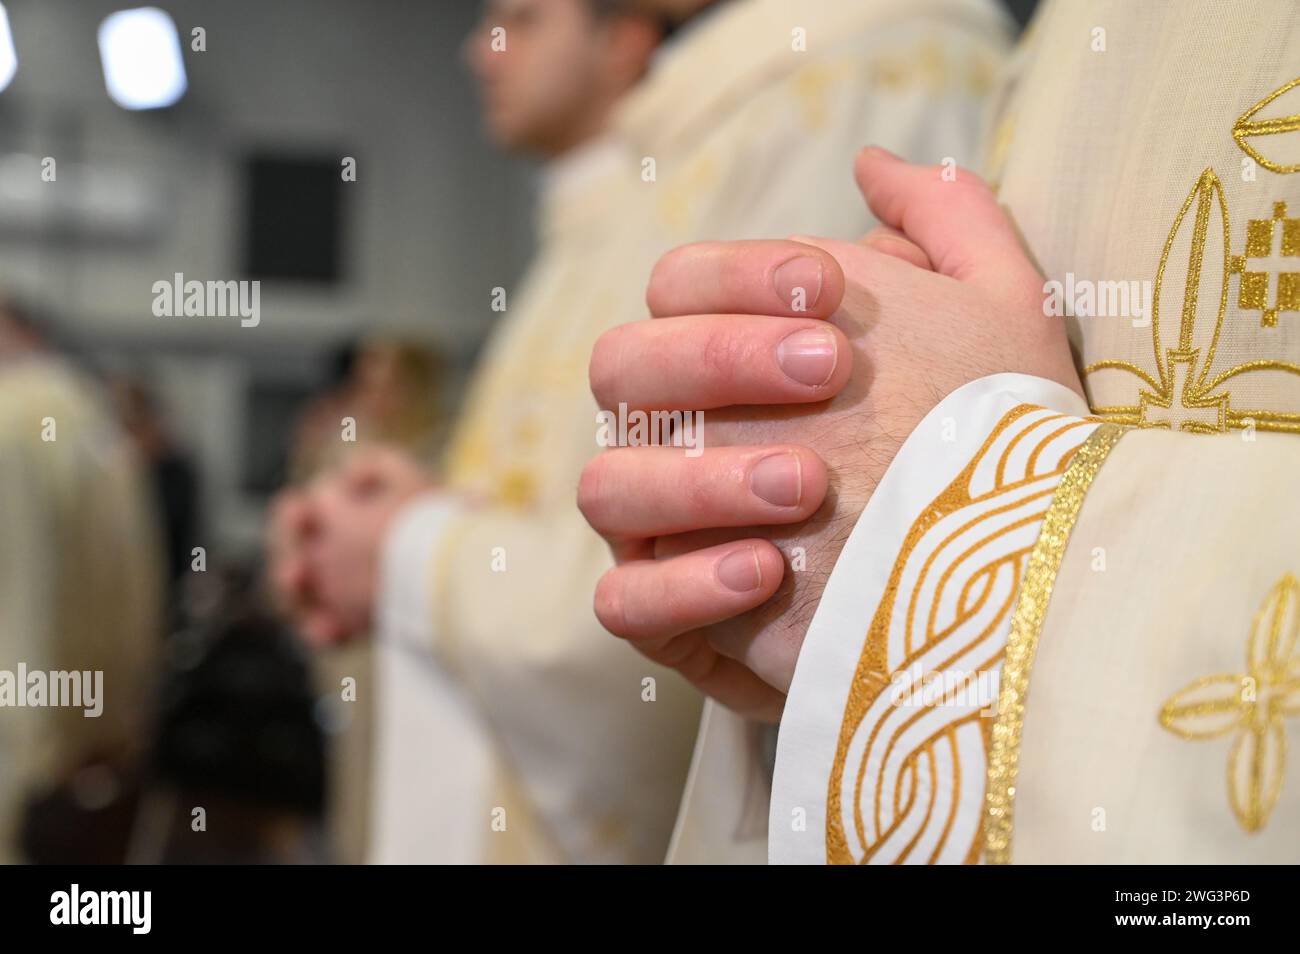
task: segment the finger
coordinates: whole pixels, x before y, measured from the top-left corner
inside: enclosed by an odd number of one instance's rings
[[[284,605],[291,606],[298,600],[307,582],[306,564],[303,555],[304,544],[313,531],[314,521],[313,514],[305,499],[295,493],[286,493],[273,503],[267,538],[267,574],[274,596]]]
[[[704,410],[726,406],[810,403],[830,399],[844,386],[852,371],[852,356],[847,337],[831,323],[803,318],[769,318],[740,315],[704,315],[628,323],[601,334],[593,349],[589,373],[592,391],[601,407],[611,409],[625,403],[630,408],[650,410],[675,409]]]
[[[347,635],[346,629],[338,620],[334,614],[322,608],[315,607],[302,611],[296,619],[298,632],[306,644],[313,647],[323,647],[343,642]]]
[[[983,180],[966,170],[957,168],[954,178],[942,175],[946,167],[912,165],[882,149],[871,147],[860,152],[855,163],[856,180],[872,212],[883,224],[901,230],[926,253],[937,271],[952,278],[992,288],[1004,288],[1009,283],[1041,282],[1023,247],[1017,232],[998,204],[995,195]]]
[[[650,659],[677,671],[700,691],[747,718],[767,722],[778,722],[785,703],[785,695],[763,680],[743,664],[722,654],[711,644],[702,629],[683,634],[654,649],[638,648]]]
[[[644,651],[662,649],[666,641],[685,632],[725,620],[760,605],[777,590],[784,572],[784,560],[775,546],[765,540],[752,539],[706,549],[665,560],[628,562],[607,571],[597,584],[594,606],[597,618],[609,632],[635,642]]]
[[[827,490],[826,466],[811,449],[790,445],[773,446],[708,448],[694,458],[673,447],[618,448],[596,456],[585,466],[579,482],[578,506],[593,528],[608,538],[648,538],[706,528],[756,526],[800,522],[816,512]]]
[[[757,240],[725,242],[703,242],[680,247],[667,253],[655,265],[647,291],[646,302],[653,317],[727,313],[822,318],[829,317],[838,308],[844,289],[844,277],[834,258],[819,250],[791,240]]]
[[[863,246],[893,257],[902,259],[919,268],[931,271],[934,269],[927,253],[897,229],[883,225],[878,225],[866,234],[859,242]]]
[[[273,551],[277,548],[285,546],[296,546],[298,542],[310,534],[313,528],[314,515],[307,497],[302,493],[291,491],[282,494],[273,502],[269,524],[269,535],[268,544]]]
[[[341,481],[349,493],[361,496],[367,496],[417,473],[419,468],[405,453],[388,447],[376,446],[351,456],[342,466],[340,472]]]

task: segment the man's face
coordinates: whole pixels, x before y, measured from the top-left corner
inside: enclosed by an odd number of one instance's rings
[[[490,135],[502,148],[555,155],[573,146],[604,121],[611,93],[604,25],[593,14],[586,0],[488,0],[480,24],[466,40],[465,55],[480,85],[486,126]]]

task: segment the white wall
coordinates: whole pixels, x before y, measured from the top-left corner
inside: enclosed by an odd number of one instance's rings
[[[61,247],[58,243],[0,240],[0,283],[34,289],[66,316],[100,330],[197,337],[217,334],[238,349],[252,333],[218,325],[162,323],[150,314],[151,283],[179,271],[197,278],[238,278],[242,196],[237,160],[249,147],[324,149],[357,156],[359,164],[344,255],[351,281],[337,291],[263,284],[261,338],[329,335],[365,325],[423,330],[447,342],[459,353],[470,352],[490,324],[489,289],[514,278],[527,253],[529,193],[523,167],[495,156],[480,137],[472,88],[458,57],[458,44],[478,9],[472,0],[208,0],[161,2],[180,27],[191,86],[185,101],[165,114],[131,114],[113,105],[105,93],[96,44],[96,28],[106,14],[131,4],[106,0],[7,0],[21,66],[12,86],[0,95],[0,153],[16,151],[57,158],[62,185],[86,163],[139,173],[156,188],[165,218],[159,241],[145,247]],[[188,50],[189,31],[197,25],[207,29],[207,52]]]

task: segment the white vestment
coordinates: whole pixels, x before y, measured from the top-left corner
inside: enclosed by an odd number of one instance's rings
[[[1300,416],[1300,7],[1282,0],[1239,6],[1192,0],[1176,4],[1049,2],[1026,37],[994,128],[989,171],[1002,200],[1063,306],[1090,406],[1057,385],[1016,374],[986,377],[947,396],[908,439],[864,512],[837,563],[803,646],[781,727],[770,819],[772,861],[865,863],[982,862],[1258,863],[1300,861],[1300,763],[1286,753],[1300,722]]]
[[[64,781],[85,759],[138,755],[143,749],[150,710],[148,692],[159,650],[162,574],[158,531],[142,472],[124,437],[102,407],[107,400],[87,381],[55,358],[33,357],[0,363],[0,671],[80,674],[80,700],[61,694],[62,707],[25,704],[20,696],[0,704],[0,862],[20,861],[15,840],[25,798]],[[91,701],[87,690],[97,683],[100,697]]]

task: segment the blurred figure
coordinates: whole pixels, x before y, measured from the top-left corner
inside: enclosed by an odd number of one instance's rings
[[[199,488],[197,472],[192,458],[175,440],[154,395],[141,380],[128,376],[118,376],[111,379],[109,385],[122,427],[134,446],[139,459],[149,471],[156,509],[164,531],[164,555],[168,588],[166,604],[175,623],[181,602],[181,584],[191,565],[193,548],[199,540]]]
[[[592,343],[607,327],[644,315],[644,280],[657,256],[682,241],[810,232],[857,236],[869,227],[845,158],[864,142],[878,142],[908,157],[966,157],[974,149],[982,100],[1003,53],[1006,25],[990,2],[950,0],[920,6],[891,0],[830,0],[802,9],[783,0],[660,0],[529,2],[491,4],[468,55],[484,84],[489,128],[503,145],[547,156],[537,258],[483,359],[450,447],[444,486],[392,454],[354,462],[326,480],[283,527],[278,576],[306,627],[322,640],[349,638],[377,618],[388,637],[410,649],[410,663],[392,666],[388,687],[435,662],[444,694],[460,697],[487,721],[491,756],[484,771],[505,780],[464,795],[465,819],[483,830],[479,842],[510,857],[562,861],[660,861],[673,823],[697,703],[675,675],[632,657],[595,622],[589,594],[611,559],[577,512],[572,495],[583,465],[597,449],[595,410],[585,372]],[[758,859],[765,853],[767,780],[712,758],[719,736],[765,744],[752,728],[714,712],[697,750],[690,791],[700,794],[677,823],[680,858]],[[420,814],[438,816],[428,793],[451,785],[481,753],[448,741],[422,775],[410,766],[421,736],[455,734],[413,717],[410,699],[383,688],[381,720],[409,731],[412,742],[380,757],[378,843],[408,841]],[[623,66],[624,94],[615,107],[595,75],[635,54],[647,75]],[[820,275],[792,274],[783,294],[817,296]],[[567,16],[587,30],[580,44],[555,41]],[[406,792],[412,823],[383,792]],[[646,37],[669,36],[651,59]],[[509,827],[489,830],[499,808]],[[485,848],[469,860],[496,858]]]
[[[158,534],[144,476],[130,446],[104,409],[107,403],[100,391],[48,348],[39,329],[15,303],[0,303],[0,860],[18,861],[14,845],[23,799],[73,777],[91,761],[100,763],[92,790],[109,799],[117,788],[111,773],[132,762],[143,746],[150,709],[149,680],[159,643],[161,569]],[[84,707],[23,704],[14,682],[21,672],[78,672],[93,685],[94,673],[101,673],[100,715],[88,718]]]
[[[548,581],[535,564],[514,570],[527,594],[465,594],[468,599],[503,600],[517,615],[505,626],[478,627],[459,611],[448,636],[464,647],[463,663],[440,646],[388,622],[377,687],[382,708],[372,859],[468,861],[660,860],[688,761],[698,696],[668,671],[647,667],[601,634],[579,604],[549,619],[527,607]],[[568,535],[575,564],[556,589],[563,602],[582,599],[578,586],[605,558],[570,505],[573,476],[590,449],[589,400],[581,395],[581,354],[598,301],[588,298],[586,262],[602,248],[632,166],[617,144],[602,134],[615,104],[644,74],[661,36],[658,20],[628,13],[629,4],[599,0],[514,0],[487,4],[481,26],[465,43],[465,56],[482,86],[486,132],[503,148],[544,161],[539,228],[541,249],[521,290],[511,292],[505,318],[472,385],[467,416],[459,422],[449,479],[468,519],[501,526],[506,550]],[[309,509],[294,497],[280,502],[279,520],[317,535],[330,552],[363,562],[306,576],[280,572],[281,591],[297,589],[299,618],[317,641],[347,638],[369,627],[380,566],[380,541],[411,493],[429,488],[433,481],[408,459],[390,454],[344,467],[337,480],[314,488]],[[482,455],[473,421],[501,406],[530,415],[499,450]],[[566,355],[567,375],[514,377],[519,347]],[[432,555],[434,540],[416,540],[407,571],[421,577]],[[502,706],[495,671],[518,682],[520,708]],[[569,434],[570,446],[538,465],[553,433]],[[658,680],[655,705],[642,702],[642,678]],[[343,602],[356,609],[341,628],[333,614]],[[498,808],[504,830],[492,830]]]
[[[338,461],[345,446],[339,439],[342,418],[354,418],[359,440],[402,447],[419,460],[432,463],[446,435],[441,400],[445,369],[441,355],[426,345],[397,340],[375,339],[341,349],[338,360],[338,383],[311,403],[301,418],[290,458],[290,480],[303,482]]]
[[[312,401],[301,416],[289,456],[290,481],[300,487],[341,461],[351,444],[340,440],[344,419],[354,420],[358,444],[398,448],[422,464],[432,464],[446,440],[446,424],[441,397],[445,384],[445,365],[440,353],[426,344],[378,337],[340,348],[335,359],[335,383]],[[333,861],[359,863],[365,859],[374,743],[373,650],[368,641],[355,641],[316,645],[312,671],[317,696],[329,729],[327,825]],[[339,689],[344,680],[366,688],[343,702]],[[301,492],[291,491],[282,495],[277,506],[293,508]]]
[[[644,74],[665,25],[657,16],[638,16],[642,6],[633,0],[487,0],[478,30],[465,41],[464,55],[480,86],[484,125],[488,134],[502,150],[536,157],[559,171],[581,151],[604,137],[612,111]]]

